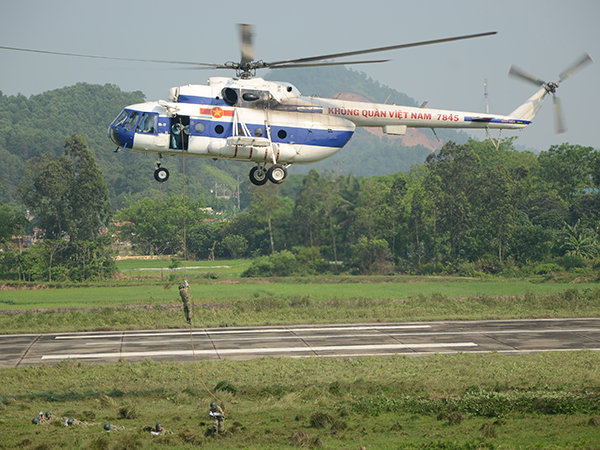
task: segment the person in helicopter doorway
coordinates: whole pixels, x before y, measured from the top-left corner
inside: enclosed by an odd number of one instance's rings
[[[186,279],[185,281],[185,285],[179,285],[179,293],[182,299],[184,312],[187,323],[191,326],[192,325],[191,321],[192,311],[192,298],[189,292],[189,285]]]
[[[216,437],[217,433],[222,434],[224,433],[224,414],[221,408],[217,404],[214,400],[210,405],[209,415],[213,418],[213,437]]]

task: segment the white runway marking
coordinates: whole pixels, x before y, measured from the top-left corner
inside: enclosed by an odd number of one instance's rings
[[[472,342],[467,342],[463,343],[442,343],[420,344],[393,344],[371,345],[329,346],[310,347],[264,348],[227,349],[217,350],[200,350],[194,351],[196,355],[215,355],[240,354],[279,353],[316,352],[351,350],[386,350],[420,348],[426,348],[473,347],[478,345]],[[67,359],[72,358],[80,359],[101,358],[138,357],[165,356],[192,356],[194,353],[192,350],[184,350],[180,351],[159,351],[137,352],[119,352],[88,354],[78,354],[46,355],[42,356],[41,360]]]
[[[407,325],[405,326],[370,326],[348,327],[329,327],[307,328],[282,328],[247,330],[216,330],[212,329],[209,331],[193,329],[193,335],[198,335],[235,334],[264,333],[282,333],[312,331],[337,331],[360,330],[379,330],[416,329],[431,328],[430,325]],[[56,336],[55,339],[89,339],[112,338],[121,338],[124,334],[128,337],[141,337],[170,336],[189,335],[189,329],[175,332],[154,332],[146,333],[124,332],[119,332],[103,334],[83,335],[76,335]]]

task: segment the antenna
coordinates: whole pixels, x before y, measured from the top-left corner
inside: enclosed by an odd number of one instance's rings
[[[484,110],[485,114],[489,114],[489,110],[488,91],[488,80],[486,76],[484,79]],[[492,138],[491,137],[491,133],[490,129],[487,127],[485,128],[486,132],[486,139]]]
[[[484,99],[485,111],[483,111],[487,114],[489,114],[489,104],[488,99],[487,78],[484,78]]]

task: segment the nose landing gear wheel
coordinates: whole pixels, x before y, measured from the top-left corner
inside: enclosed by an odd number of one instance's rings
[[[155,170],[154,175],[155,180],[159,182],[164,182],[168,180],[169,176],[169,171],[165,168],[159,168]]]
[[[270,181],[275,184],[280,184],[286,179],[287,175],[287,169],[283,165],[279,164],[275,164],[268,170],[267,174]]]
[[[267,173],[268,172],[264,170],[260,170],[258,166],[256,166],[251,169],[249,173],[249,178],[252,184],[259,186],[264,185],[268,180]]]

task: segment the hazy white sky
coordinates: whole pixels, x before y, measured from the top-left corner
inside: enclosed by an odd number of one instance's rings
[[[353,66],[380,82],[409,95],[419,102],[428,100],[428,107],[483,112],[483,80],[488,78],[490,112],[508,114],[535,92],[536,87],[507,76],[510,66],[514,63],[548,81],[556,80],[560,72],[586,51],[598,61],[565,82],[559,89],[568,132],[559,136],[554,133],[551,99],[547,101],[534,123],[523,131],[512,133],[519,136],[517,144],[545,150],[551,145],[567,142],[600,148],[600,127],[596,116],[600,105],[600,2],[596,0],[504,0],[500,1],[466,0],[425,1],[375,0],[368,1],[328,0],[277,1],[257,0],[200,1],[114,0],[91,1],[73,0],[0,0],[0,45],[64,52],[135,58],[181,60],[216,63],[239,59],[237,23],[255,24],[255,59],[272,61],[399,44],[497,30],[497,36],[377,54],[373,58],[392,58],[391,62],[378,65]],[[142,90],[150,101],[163,98],[169,87],[186,84],[203,84],[210,75],[233,75],[222,71],[194,71],[147,64],[71,58],[0,50],[0,89],[6,96],[21,93],[27,96],[81,82],[118,85],[124,90]],[[477,132],[473,135],[481,140],[484,134]]]

